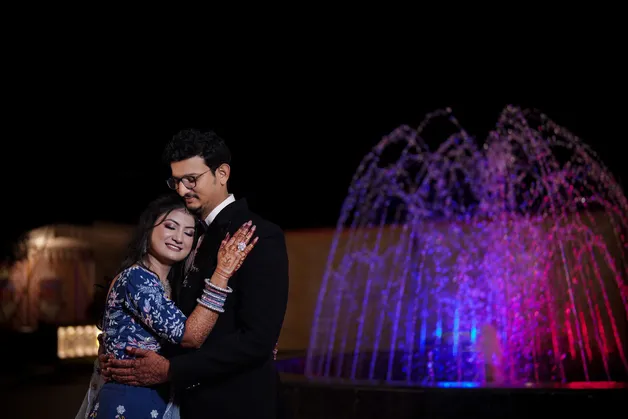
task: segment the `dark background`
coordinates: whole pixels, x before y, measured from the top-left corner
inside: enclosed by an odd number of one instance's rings
[[[235,24],[222,26],[222,16],[212,12],[199,14],[202,23],[180,18],[184,28],[176,27],[174,12],[165,18],[151,14],[101,7],[96,11],[74,6],[64,11],[55,3],[53,13],[31,4],[21,15],[7,7],[2,58],[0,173],[2,177],[0,244],[4,258],[18,236],[32,228],[50,223],[135,222],[148,201],[165,190],[166,170],[158,164],[162,147],[175,132],[187,127],[215,128],[227,141],[234,155],[231,190],[239,197],[246,196],[253,209],[287,229],[334,226],[352,176],[363,156],[386,134],[403,123],[416,126],[426,112],[449,105],[467,131],[482,139],[493,126],[502,108],[508,104],[538,108],[592,145],[627,190],[628,177],[626,157],[626,107],[625,18],[618,6],[588,4],[585,13],[575,17],[574,4],[557,6],[516,5],[510,10],[474,6],[468,11],[448,2],[445,14],[426,10],[365,17],[352,8],[352,14],[326,9],[324,20],[312,10],[273,22],[254,12]],[[72,417],[86,390],[88,372],[77,377],[62,371],[50,379],[47,369],[36,381],[29,372],[18,386],[15,379],[1,381],[9,417]],[[21,369],[19,358],[42,363],[41,352],[55,352],[52,330],[43,350],[41,339],[22,343],[8,338],[6,370]],[[524,404],[540,411],[546,408],[526,395]],[[613,409],[618,402],[602,404]]]
[[[6,103],[2,148],[3,256],[18,236],[29,229],[51,223],[90,223],[98,220],[134,224],[147,202],[166,189],[167,167],[161,165],[160,156],[163,146],[174,133],[184,128],[215,129],[227,142],[233,153],[231,190],[238,197],[246,197],[253,209],[286,229],[334,227],[353,174],[362,158],[385,135],[401,124],[418,125],[426,112],[450,106],[464,127],[481,141],[495,124],[501,110],[509,104],[538,108],[592,145],[625,189],[628,178],[625,147],[626,83],[617,55],[587,55],[574,48],[553,63],[544,59],[501,62],[492,67],[489,59],[481,67],[463,63],[425,74],[411,64],[383,59],[347,60],[335,66],[331,60],[301,65],[238,63],[200,80],[184,73],[189,66],[197,77],[200,62],[180,63],[176,72],[170,73],[154,62],[137,67],[86,66],[70,71],[71,66],[49,67],[46,72],[31,70],[9,88]],[[592,68],[569,63],[593,63]]]

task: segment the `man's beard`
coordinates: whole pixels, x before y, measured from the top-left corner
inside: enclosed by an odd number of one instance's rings
[[[194,215],[198,217],[201,217],[203,206],[200,201],[198,196],[194,194],[188,194],[184,196],[184,200],[188,198],[192,198],[198,201],[199,205],[199,206],[195,208],[191,208],[186,201],[186,207],[188,211],[189,212]]]
[[[202,218],[203,209],[202,206],[197,207],[199,208],[188,208],[188,211],[195,216],[199,218]]]

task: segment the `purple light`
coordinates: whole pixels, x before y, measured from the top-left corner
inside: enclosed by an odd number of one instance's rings
[[[628,259],[628,202],[609,171],[586,144],[541,114],[509,106],[503,111],[495,128],[481,148],[468,136],[448,110],[429,114],[417,130],[402,126],[383,139],[358,167],[342,210],[319,295],[305,370],[309,376],[425,383],[523,383],[627,380],[626,331]],[[424,130],[442,117],[449,119],[452,133],[432,152],[423,140]]]

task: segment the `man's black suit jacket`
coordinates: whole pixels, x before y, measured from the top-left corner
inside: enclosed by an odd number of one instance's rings
[[[234,290],[225,303],[225,312],[221,313],[212,331],[200,349],[180,354],[170,358],[170,379],[180,400],[182,419],[191,419],[211,417],[223,419],[238,418],[252,418],[261,419],[277,417],[279,376],[273,360],[273,351],[281,330],[287,305],[288,293],[288,260],[284,234],[279,227],[251,212],[243,198],[226,206],[209,226],[195,257],[194,264],[199,271],[192,271],[182,283],[174,285],[176,304],[188,316],[198,304],[196,300],[202,293],[205,278],[210,278],[216,266],[217,253],[220,243],[228,231],[232,236],[241,225],[251,219],[256,226],[255,235],[260,239],[241,267],[230,279],[229,286]]]

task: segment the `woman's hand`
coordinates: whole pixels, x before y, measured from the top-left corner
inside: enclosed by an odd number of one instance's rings
[[[239,228],[234,235],[230,238],[228,233],[222,242],[218,252],[217,265],[214,275],[216,276],[226,284],[228,280],[241,266],[246,257],[250,252],[258,241],[258,236],[251,242],[250,242],[257,226],[252,225],[252,221],[248,221]]]

